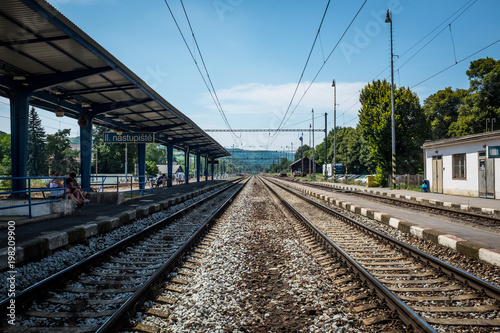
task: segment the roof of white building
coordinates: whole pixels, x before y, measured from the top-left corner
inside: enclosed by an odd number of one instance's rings
[[[500,139],[500,129],[495,131],[491,131],[477,134],[468,135],[464,136],[438,140],[425,142],[422,146],[423,149],[431,149],[437,147],[467,143],[473,142],[484,141],[489,141],[493,139]]]

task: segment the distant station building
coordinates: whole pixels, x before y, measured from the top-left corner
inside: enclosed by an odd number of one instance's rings
[[[426,142],[423,146],[425,161],[425,176],[430,182],[430,192],[486,198],[500,199],[500,130],[447,139]]]
[[[178,164],[174,162],[172,166],[172,174],[174,179],[180,179],[178,178],[182,175],[184,175],[184,171],[181,165]],[[161,174],[167,174],[168,170],[168,165],[158,165],[160,175]]]
[[[290,170],[292,174],[295,172],[302,172],[307,174],[318,168],[316,163],[312,162],[309,158],[303,158],[296,161],[290,165]]]

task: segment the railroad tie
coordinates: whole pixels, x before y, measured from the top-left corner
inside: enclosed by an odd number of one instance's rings
[[[159,333],[161,329],[154,326],[142,324],[141,325],[140,323],[133,327],[133,330],[140,332],[147,333]]]

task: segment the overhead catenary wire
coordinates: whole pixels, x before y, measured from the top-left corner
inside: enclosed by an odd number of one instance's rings
[[[479,53],[488,48],[494,45],[499,42],[500,42],[500,40],[496,40],[496,41],[467,56],[463,58],[457,62],[453,64],[434,74],[427,78],[412,86],[410,89],[412,89],[417,86],[427,81],[440,74],[453,67]]]
[[[407,60],[399,67],[396,70],[399,76],[399,70],[409,62],[421,51],[426,47],[438,36],[448,27],[449,27],[451,34],[451,24],[454,22],[473,6],[478,0],[470,0],[454,12],[423,37],[420,39],[400,55],[399,55],[395,61],[396,62],[407,54],[418,45],[430,36],[443,25],[446,24],[440,31],[425,44],[419,49]],[[379,74],[375,76],[373,80],[377,79],[381,75],[388,69],[391,67],[388,64]],[[457,63],[454,43],[452,35],[453,47],[455,58],[455,62]],[[345,112],[354,107],[357,103],[345,110]],[[441,74],[438,73],[427,79],[429,79],[436,75]],[[452,20],[448,22],[451,18]],[[454,66],[450,66],[450,68]],[[420,82],[422,83],[426,81]]]
[[[304,97],[307,93],[314,82],[338,46],[343,39],[346,34],[365,5],[368,0],[365,0],[358,10],[357,12],[341,36],[335,45],[332,50],[324,61],[320,68],[309,85],[305,90],[302,96],[288,117],[289,120],[291,116],[300,104]],[[279,127],[279,128],[287,122],[286,118],[294,98],[299,85],[300,85],[300,80],[295,91],[285,114]],[[275,136],[271,144],[274,142]],[[303,75],[302,72],[301,79]]]
[[[305,71],[307,67],[313,51],[317,40],[320,34],[321,28],[323,24],[324,20],[330,4],[330,0],[328,0],[327,4],[325,9],[317,32],[310,50],[302,71],[300,76],[296,87],[290,101],[284,116],[283,117],[278,128],[279,129],[284,125],[285,119],[286,119],[289,112],[292,104],[304,75]],[[279,132],[275,132],[274,135],[278,133]]]
[[[296,105],[289,117],[290,119],[290,117],[300,104],[300,103],[303,99],[316,79],[317,78],[329,59],[340,43],[361,11],[365,4],[366,4],[367,0],[365,0],[354,17],[353,18],[348,26],[345,30],[341,37],[339,39],[334,47],[326,59],[320,67],[320,68],[305,90],[302,96]]]
[[[446,26],[445,26],[431,39],[416,52],[405,62],[400,66],[399,65],[398,70],[402,68],[404,66],[410,61],[421,51],[427,46],[444,31],[445,31],[449,25],[451,30],[451,24],[464,14],[471,6],[475,4],[477,0],[476,0],[472,3],[466,8],[457,16]],[[460,11],[465,5],[458,10]],[[456,14],[456,12],[452,15],[452,16]],[[437,28],[433,30],[434,32]]]
[[[207,68],[200,49],[198,44],[193,30],[186,10],[182,1],[180,1],[187,21],[195,44],[199,54],[206,73],[206,78],[205,78],[192,50],[188,44],[186,39],[167,1],[168,0],[164,0],[164,1],[185,44],[202,78],[204,83],[208,90],[224,122],[229,129],[231,129],[229,122],[221,105],[217,95]],[[236,140],[237,136],[234,132],[231,132],[234,142],[237,144]]]
[[[433,29],[423,37],[415,43],[400,55],[398,57],[395,61],[396,62],[403,57],[415,47],[431,35],[444,24],[445,24],[458,13],[462,11],[459,15],[450,22],[448,24],[452,23],[473,5],[478,1],[476,0],[471,0],[462,6],[440,23]],[[391,67],[388,65],[377,75],[373,78],[376,79],[381,75],[388,69]],[[419,52],[430,43],[428,42],[419,50],[415,53]],[[399,69],[411,59],[411,58],[403,64]],[[440,31],[436,36],[440,34],[443,31]],[[464,11],[464,7],[467,7]]]

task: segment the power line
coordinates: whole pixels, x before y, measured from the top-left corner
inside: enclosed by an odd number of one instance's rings
[[[330,1],[331,0],[328,0],[328,2],[324,11],[320,24],[312,45],[307,58],[303,69],[298,81],[297,85],[290,101],[284,116],[279,126],[278,125],[278,129],[281,128],[284,123],[292,104],[297,92],[303,77],[311,56],[316,42],[320,33],[323,22],[329,7]],[[277,133],[276,131],[275,134]]]
[[[444,31],[445,31],[448,26],[445,26],[430,40],[423,46],[414,54],[404,63],[398,68],[398,70],[400,69],[416,56],[417,54],[427,46]],[[468,10],[474,4],[477,0],[473,3],[468,6],[470,7],[468,7],[461,12],[457,17],[452,20],[449,24],[450,25]],[[452,16],[456,14],[456,12],[452,15]],[[433,31],[437,29],[437,28],[433,30]],[[428,36],[427,34],[426,38]]]
[[[445,26],[429,41],[424,45],[417,51],[406,61],[397,69],[398,73],[400,69],[410,61],[422,50],[427,46],[449,26],[450,28],[450,34],[451,32],[451,24],[455,21],[461,16],[477,2],[477,0],[470,0],[458,9],[439,24],[432,30],[427,34],[415,43],[398,57],[396,61],[403,57],[415,47],[436,31],[440,27],[447,22],[452,18],[454,19]],[[378,75],[377,74],[373,80],[377,79],[380,75],[384,73],[391,65],[387,65]],[[434,76],[440,74],[438,73],[431,77],[417,84],[418,85],[433,77]],[[353,107],[355,104],[348,109],[346,111]],[[440,73],[448,69],[448,68],[440,72]],[[455,63],[456,61],[456,54],[455,56]],[[460,12],[460,14],[456,14]],[[457,16],[454,18],[452,17]],[[451,68],[452,66],[448,67]]]
[[[351,21],[340,38],[339,39],[334,47],[327,57],[314,77],[311,81],[309,85],[304,92],[302,96],[290,114],[289,119],[293,113],[297,108],[312,85],[315,81],[319,74],[322,70],[331,56],[338,46],[343,39],[347,32],[350,28],[361,11],[365,5],[367,1],[368,0],[365,0]],[[285,120],[285,119],[284,118],[282,122]]]
[[[412,89],[417,86],[440,74],[453,67],[462,62],[488,48],[499,42],[500,42],[500,40],[498,40],[481,49],[464,58],[457,62],[440,71],[435,74],[416,84],[409,89]]]
[[[196,38],[182,0],[181,0],[181,4],[191,31],[194,42],[196,46],[206,73],[207,77],[206,79],[203,74],[194,55],[189,46],[179,25],[167,1],[168,0],[164,0],[167,7],[188,50],[208,90],[213,100],[227,127],[231,130],[231,127],[223,110],[217,95],[206,66],[200,49],[197,42]],[[236,144],[236,137],[235,133],[231,132],[234,141]],[[207,80],[207,78],[210,83],[210,86]]]
[[[471,0],[465,4],[444,20],[440,23],[432,30],[427,34],[415,43],[398,57],[397,61],[404,56],[415,47],[427,38],[441,26],[447,22],[465,7],[468,6],[465,10],[449,23],[450,24],[452,23],[466,11],[473,5],[478,1],[476,0]],[[417,54],[424,48],[444,30],[443,29],[434,37],[420,49],[407,61],[402,65],[398,68],[400,69]],[[376,75],[374,79],[376,79],[390,67],[389,65],[383,69],[378,75]]]

